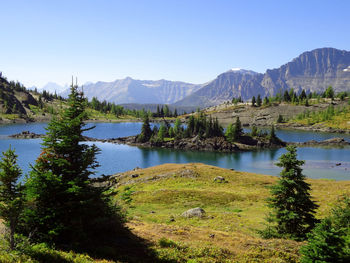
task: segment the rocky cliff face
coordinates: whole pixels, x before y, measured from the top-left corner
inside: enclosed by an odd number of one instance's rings
[[[260,83],[263,79],[263,75],[252,71],[238,69],[234,69],[221,74],[215,79],[200,89],[184,99],[175,103],[176,106],[184,106],[195,105],[204,107],[207,106],[211,106],[219,104],[229,100],[230,102],[234,96],[237,98],[241,96],[243,100],[249,99],[256,94],[265,94],[265,90]]]
[[[170,104],[182,99],[201,88],[203,86],[188,83],[163,80],[154,81],[148,80],[135,80],[129,77],[127,78],[110,82],[102,82],[92,83],[84,86],[84,94],[90,99],[95,96],[100,100],[105,100],[119,104],[124,103],[145,103],[166,104]]]
[[[20,86],[19,83],[12,82],[8,82],[7,79],[0,76],[0,113],[9,114],[21,114],[24,118],[29,110],[30,105],[38,106],[38,103],[34,98],[25,88]]]
[[[314,92],[323,92],[328,86],[332,86],[337,92],[350,90],[350,52],[331,48],[320,48],[303,54],[277,69],[267,70],[265,74],[261,74],[243,70],[231,70],[220,75],[214,80],[199,90],[188,97],[176,103],[176,105],[186,106],[191,105],[197,105],[202,107],[216,105],[228,100],[232,100],[232,98],[241,96],[243,100],[248,100],[257,95],[266,96],[274,95],[279,92],[293,88],[297,93],[303,89]]]
[[[342,91],[350,90],[350,72],[346,70],[350,65],[350,52],[342,50],[338,50],[333,48],[323,48],[303,53],[303,54],[277,69],[269,70],[265,73],[261,85],[266,89],[267,93],[274,94],[280,90],[290,89],[293,88],[298,91],[304,88],[306,91],[319,92],[323,92],[328,86],[332,86],[337,92]]]

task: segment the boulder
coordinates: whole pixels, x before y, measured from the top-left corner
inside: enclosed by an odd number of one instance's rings
[[[204,217],[205,213],[205,212],[202,208],[198,207],[194,208],[188,210],[183,213],[182,214],[183,217],[189,218],[196,217],[200,218]]]

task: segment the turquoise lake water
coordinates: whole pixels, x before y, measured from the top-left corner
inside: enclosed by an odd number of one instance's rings
[[[202,152],[184,151],[165,149],[143,149],[136,147],[108,143],[94,142],[102,150],[97,159],[101,165],[96,171],[96,175],[106,174],[113,174],[130,170],[136,167],[144,168],[165,163],[178,163],[199,162],[226,168],[233,168],[237,170],[272,175],[278,175],[281,169],[274,165],[280,155],[284,153],[286,149],[268,150],[263,150],[250,152],[228,153]],[[325,178],[339,180],[350,180],[350,147],[338,148],[320,148],[304,147],[298,149],[298,158],[306,161],[304,168],[304,174],[312,178]],[[29,124],[22,124],[0,125],[0,151],[4,151],[11,145],[19,156],[19,164],[26,174],[30,169],[30,164],[33,164],[40,153],[41,139],[11,139],[6,136],[28,130],[37,133],[45,133],[46,123],[31,123]],[[95,123],[95,129],[89,131],[84,135],[102,139],[120,137],[138,134],[141,129],[142,123]],[[335,137],[343,137],[350,142],[350,135],[286,130],[277,130],[275,134],[283,140],[292,142],[313,140],[322,140]],[[336,163],[342,163],[338,167]]]

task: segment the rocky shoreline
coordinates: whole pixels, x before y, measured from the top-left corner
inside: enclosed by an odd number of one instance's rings
[[[346,134],[350,134],[350,130],[338,129],[336,129],[331,127],[327,127],[320,124],[318,125],[314,125],[310,126],[304,125],[297,123],[282,123],[278,124],[275,124],[275,127],[279,129],[288,129],[299,130],[315,132],[322,132],[333,133]]]
[[[27,131],[23,131],[20,133],[7,136],[11,138],[22,139],[32,139],[41,138],[45,136],[41,134],[37,134],[32,132]]]
[[[311,141],[293,143],[289,143],[287,144],[294,145],[295,145],[299,147],[313,147],[317,146],[330,147],[336,147],[349,146],[350,144],[350,142],[347,141],[343,138],[330,138],[332,139],[328,139],[321,141],[309,140]]]
[[[224,137],[217,137],[205,139],[202,139],[197,136],[193,138],[184,138],[180,139],[161,142],[144,142],[146,143],[137,142],[137,136],[129,136],[105,141],[114,143],[125,144],[132,146],[136,146],[146,148],[163,148],[181,150],[204,151],[229,152],[245,151],[261,149],[265,149],[280,148],[286,146],[286,143],[281,141],[276,141],[272,142],[267,140],[257,140],[252,138],[248,136],[243,136],[239,143],[231,143],[226,141]]]

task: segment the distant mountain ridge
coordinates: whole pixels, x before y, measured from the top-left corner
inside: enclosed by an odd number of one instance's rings
[[[118,80],[111,82],[99,82],[87,84],[83,86],[85,96],[89,99],[96,97],[101,101],[105,100],[119,104],[135,103],[142,104],[171,104],[186,97],[199,89],[203,86],[194,84],[177,81],[159,80],[155,81],[149,80],[137,80],[127,77],[127,78]],[[63,95],[67,95],[68,91],[61,94]]]
[[[174,104],[178,106],[198,105],[205,106],[210,106],[218,104],[228,100],[232,100],[232,98],[241,96],[243,100],[248,100],[257,95],[266,96],[276,95],[276,93],[286,90],[290,90],[292,88],[298,92],[303,89],[314,92],[323,92],[328,86],[332,86],[337,92],[350,90],[350,52],[331,48],[321,48],[303,53],[298,57],[276,69],[267,70],[265,74],[253,73],[251,71],[234,69],[222,74],[199,90]]]
[[[226,101],[230,101],[235,97],[242,97],[243,100],[248,100],[259,94],[262,96],[271,96],[275,95],[279,92],[283,92],[292,88],[298,93],[303,89],[314,92],[323,92],[328,86],[332,86],[336,92],[345,91],[350,90],[350,52],[348,51],[331,48],[320,48],[314,50],[305,52],[291,61],[275,69],[268,69],[264,74],[244,69],[234,68],[219,75],[213,80],[204,84],[194,84],[177,81],[159,80],[155,81],[149,80],[136,80],[129,77],[111,82],[106,82],[86,83],[84,86],[84,93],[90,99],[96,97],[100,100],[105,100],[119,104],[172,104],[177,107],[205,107],[219,104]],[[67,90],[59,95],[66,95],[70,92]],[[47,87],[57,88],[52,83]]]

